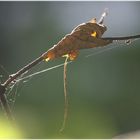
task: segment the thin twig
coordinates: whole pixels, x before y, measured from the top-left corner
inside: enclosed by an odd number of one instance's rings
[[[4,111],[5,111],[7,116],[9,119],[9,120],[13,120],[13,118],[10,107],[9,106],[5,92],[6,92],[6,89],[8,86],[9,85],[20,76],[24,73],[29,70],[33,67],[39,63],[43,60],[43,56],[44,54],[42,55],[27,65],[22,68],[14,74],[10,75],[8,79],[2,84],[0,86],[0,102],[2,106]]]
[[[8,104],[5,92],[6,92],[6,89],[8,86],[9,85],[20,76],[27,71],[28,71],[33,67],[39,63],[43,60],[45,55],[48,52],[45,52],[45,53],[30,63],[22,68],[14,74],[10,75],[8,79],[2,84],[0,84],[0,101],[9,119],[13,119],[10,108]],[[103,38],[101,39],[108,40],[113,40],[111,41],[118,40],[124,40],[133,39],[140,38],[140,35],[136,35],[134,36],[118,37],[111,37]]]
[[[133,36],[118,37],[106,37],[101,39],[114,41],[117,40],[124,40],[135,39],[140,38],[140,35],[135,35]]]
[[[9,78],[1,85],[4,86],[6,88],[9,84],[20,76],[24,73],[29,70],[37,64],[43,60],[42,54],[41,56],[36,59],[27,65],[22,68],[14,74],[10,75]]]
[[[7,98],[5,94],[6,89],[1,85],[0,86],[0,103],[4,111],[5,111],[6,115],[7,116],[9,120],[14,120],[13,117],[12,112],[11,114],[11,110],[8,103]]]

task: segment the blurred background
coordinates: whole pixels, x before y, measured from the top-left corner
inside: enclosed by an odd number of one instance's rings
[[[14,86],[8,94],[8,99],[12,108],[13,113],[15,117],[15,125],[10,125],[2,111],[0,111],[0,138],[111,138],[118,135],[135,131],[140,129],[140,40],[136,40],[128,46],[124,43],[112,44],[107,47],[117,47],[115,48],[90,57],[84,57],[90,54],[93,54],[106,48],[100,48],[85,50],[81,51],[78,59],[74,62],[68,65],[67,77],[69,105],[68,117],[64,131],[60,134],[59,130],[63,122],[64,104],[63,79],[63,67],[61,67],[33,77]],[[139,16],[140,10],[140,2],[88,2],[55,2],[0,2],[0,81],[2,82],[7,79],[9,74],[12,74],[42,54],[55,44],[63,37],[79,24],[86,22],[95,17],[99,19],[105,8],[109,8],[109,13],[105,20],[105,24],[108,28],[104,36],[108,37],[117,36],[126,36],[138,34],[140,33],[140,20]],[[59,64],[64,62],[64,58],[59,59],[48,63],[43,62],[32,69],[29,73],[33,73]]]

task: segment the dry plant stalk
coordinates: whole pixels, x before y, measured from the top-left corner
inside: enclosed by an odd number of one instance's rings
[[[55,59],[61,57],[66,57],[66,59],[64,67],[64,84],[65,102],[66,106],[65,104],[64,122],[62,127],[64,127],[65,120],[67,115],[67,110],[68,102],[66,98],[66,67],[67,61],[68,59],[72,60],[72,61],[76,59],[81,49],[88,49],[98,47],[103,47],[109,44],[113,43],[114,40],[127,40],[131,39],[140,38],[140,35],[131,36],[121,37],[112,37],[102,38],[102,36],[107,29],[107,27],[103,24],[104,18],[107,14],[108,13],[104,12],[101,17],[99,21],[97,23],[95,18],[91,20],[86,23],[81,24],[76,27],[71,33],[67,35],[55,45],[46,52],[44,53],[39,57],[27,65],[25,66],[15,73],[11,75],[9,75],[9,78],[2,84],[0,84],[0,101],[3,108],[7,116],[10,120],[13,120],[13,117],[10,108],[9,104],[8,106],[6,91],[8,86],[20,76],[42,61],[45,60],[47,61]]]

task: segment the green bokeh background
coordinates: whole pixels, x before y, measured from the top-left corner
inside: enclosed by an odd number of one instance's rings
[[[4,137],[23,138],[111,138],[120,134],[138,130],[140,129],[140,40],[137,40],[128,46],[123,43],[119,44],[112,44],[108,47],[118,46],[115,48],[90,57],[84,57],[87,55],[103,50],[103,48],[92,49],[82,51],[76,61],[68,65],[67,79],[68,83],[69,111],[65,129],[62,133],[59,132],[63,119],[64,106],[63,79],[63,67],[55,69],[31,78],[25,82],[21,82],[18,86],[16,100],[12,109],[15,119],[16,127],[12,126],[12,130],[15,131],[12,135],[7,132]],[[106,18],[105,23],[108,29],[104,36],[121,36],[134,35],[140,33],[140,2],[0,2],[0,64],[7,70],[9,74],[13,73],[36,58],[55,44],[75,27],[80,24],[89,20],[94,17],[99,18],[105,8],[109,8],[109,14]],[[32,69],[30,73],[45,69],[64,62],[63,58],[47,63],[43,62]],[[0,67],[1,82],[5,80],[9,75]],[[11,94],[14,95],[16,87],[12,90]],[[5,117],[1,110],[0,116]],[[0,131],[3,127],[0,121]],[[8,127],[10,127],[9,124],[2,124]],[[9,101],[13,98],[9,95]]]

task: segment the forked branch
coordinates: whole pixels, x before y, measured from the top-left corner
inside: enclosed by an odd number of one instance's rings
[[[109,37],[101,38],[102,35],[106,30],[105,26],[101,26],[102,23],[103,25],[104,18],[106,15],[106,13],[104,13],[99,21],[99,23],[96,23],[96,21],[92,22],[89,22],[81,25],[81,24],[72,31],[71,34],[67,35],[57,44],[46,52],[36,59],[32,61],[32,62],[25,66],[15,73],[11,75],[9,75],[9,77],[4,83],[0,84],[0,102],[9,119],[13,119],[12,114],[10,108],[8,104],[6,92],[8,86],[12,84],[12,82],[16,81],[17,79],[18,78],[33,67],[39,63],[44,60],[50,60],[67,55],[69,56],[69,59],[73,60],[77,57],[79,50],[84,48],[84,49],[97,47],[101,45],[103,46],[111,43],[116,40],[124,40],[135,39],[140,38],[140,35],[129,36],[123,37]],[[66,73],[66,66],[67,58],[66,60],[64,70],[65,70],[64,73]],[[65,78],[65,74],[64,77],[64,81],[66,81]],[[95,30],[94,33],[93,35],[93,30]],[[66,94],[66,90],[65,88],[65,92]],[[67,102],[66,98],[65,101]]]

